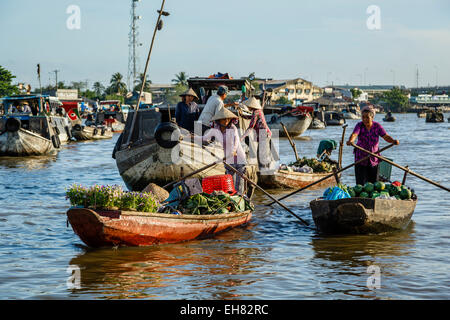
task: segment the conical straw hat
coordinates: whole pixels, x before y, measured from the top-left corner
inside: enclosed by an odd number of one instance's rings
[[[250,108],[257,109],[262,109],[262,107],[259,101],[259,100],[252,96],[253,97],[251,97],[243,102],[243,104]]]
[[[234,113],[225,108],[221,108],[213,117],[212,120],[214,121],[222,119],[227,119],[238,118]]]
[[[188,90],[181,94],[180,95],[180,96],[184,96],[189,95],[194,97],[198,99],[198,97],[194,90],[191,88],[188,89]]]

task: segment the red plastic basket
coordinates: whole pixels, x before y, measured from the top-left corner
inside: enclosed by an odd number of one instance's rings
[[[223,175],[219,175],[211,176],[207,177],[202,180],[202,186],[203,192],[207,193],[211,193],[215,191],[222,191],[229,194],[233,195],[236,193],[232,176],[229,174],[225,174]]]

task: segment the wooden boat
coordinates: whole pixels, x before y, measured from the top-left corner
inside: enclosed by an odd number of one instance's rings
[[[356,120],[360,120],[361,118],[361,114],[358,112],[352,110],[348,111],[349,110],[343,110],[342,112],[345,119]]]
[[[388,122],[395,122],[396,118],[393,116],[391,112],[388,112],[384,118],[383,117],[383,121]]]
[[[420,118],[425,118],[426,116],[426,112],[424,111],[421,111],[417,112],[417,117]]]
[[[312,211],[312,216],[319,232],[328,233],[377,233],[402,229],[408,225],[415,209],[417,200],[398,200],[359,198],[346,198],[348,199],[330,200],[317,199],[310,202],[310,207]]]
[[[16,95],[18,96],[4,97],[2,106],[4,115],[0,119],[0,156],[29,156],[54,154],[59,150],[61,145],[67,142],[72,138],[71,129],[71,125],[61,107],[62,103],[58,99],[45,95]],[[27,111],[18,105],[28,103],[30,110]]]
[[[145,109],[139,109],[136,118],[135,127],[131,130],[132,121],[135,111],[130,112],[126,124],[125,129],[117,141],[113,153],[120,174],[128,189],[135,191],[142,191],[150,182],[161,186],[176,180],[213,162],[223,157],[223,147],[218,141],[202,147],[201,143],[194,143],[191,133],[169,120],[174,114],[169,108],[162,106]],[[230,90],[241,90],[243,86],[247,86],[247,94],[251,91],[249,82],[243,79],[233,80],[193,78],[188,80],[191,87],[204,102],[209,96],[204,96],[205,92],[210,92],[224,82]],[[225,174],[225,169],[222,163],[192,176],[200,179],[207,176]],[[247,174],[252,181],[257,181],[257,164],[248,164],[247,169]],[[239,115],[238,131],[242,134],[248,127],[250,120]],[[126,144],[131,131],[130,145]],[[253,188],[249,188],[248,196],[251,196]],[[199,105],[201,110],[205,105]],[[251,141],[251,145],[256,143]]]
[[[426,114],[426,122],[429,123],[435,123],[444,122],[444,117],[442,112],[434,111],[428,111]]]
[[[340,126],[344,124],[345,123],[345,119],[343,114],[342,112],[332,111],[326,111],[325,114],[325,121],[327,126]]]
[[[96,210],[84,208],[72,208],[67,211],[68,220],[74,231],[87,246],[95,247],[125,245],[130,246],[143,246],[166,243],[173,243],[211,237],[219,233],[244,224],[251,220],[252,211],[212,215],[182,215],[113,210]]]
[[[79,124],[75,125],[74,125],[72,129],[72,133],[76,140],[90,140],[109,139],[113,137],[113,133],[111,129],[111,128],[104,126],[85,126]]]
[[[286,170],[278,170],[272,175],[259,175],[258,180],[260,185],[269,188],[295,188],[295,189],[304,187],[330,174],[331,173],[313,173],[293,172]],[[333,176],[311,187],[311,189],[319,189],[327,187],[336,184],[335,178]],[[340,177],[340,174],[337,175]]]
[[[100,108],[102,109],[88,117],[85,124],[88,125],[102,126],[104,125],[111,128],[112,132],[117,133],[123,132],[130,108],[128,105],[121,105],[119,100],[107,100],[103,101],[100,101]]]
[[[281,122],[285,125],[286,129],[291,137],[299,136],[307,130],[311,124],[312,120],[312,116],[306,112],[296,112],[296,109],[292,108],[287,110],[283,112],[282,109],[275,107],[265,107],[264,109],[265,117],[267,124],[271,130],[278,130],[280,136],[285,138],[286,135],[282,126],[281,127]]]

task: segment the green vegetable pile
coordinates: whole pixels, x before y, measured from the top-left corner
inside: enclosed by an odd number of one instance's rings
[[[383,195],[397,198],[399,200],[407,200],[412,199],[416,197],[412,190],[408,187],[404,185],[398,186],[391,184],[386,184],[380,181],[373,184],[369,182],[363,186],[358,184],[353,187],[347,187],[347,190],[351,197],[372,198],[376,198]]]
[[[336,165],[332,163],[325,160],[321,162],[318,159],[314,158],[309,158],[303,157],[297,161],[290,164],[290,166],[296,166],[301,167],[305,165],[307,165],[312,168],[314,172],[321,173],[328,173],[332,172],[332,168],[336,166]]]
[[[244,197],[237,195],[232,196],[222,191],[216,191],[211,194],[203,193],[196,194],[180,202],[177,209],[183,214],[202,215],[223,214],[231,212],[241,212],[249,210],[254,210],[254,207],[252,203]],[[170,208],[166,208],[163,212],[170,212]]]

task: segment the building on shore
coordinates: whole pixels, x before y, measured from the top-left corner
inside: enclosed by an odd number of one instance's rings
[[[284,97],[291,101],[293,101],[294,105],[299,105],[304,102],[311,101],[323,95],[323,89],[319,87],[314,85],[313,83],[302,78],[294,78],[296,79],[280,80],[256,80],[259,84],[261,88],[272,89],[271,103],[276,103],[276,101],[282,97]]]
[[[152,84],[154,83],[150,84],[150,91],[152,95],[152,100],[154,104],[158,104],[162,102],[163,102],[165,94],[168,92],[175,91],[175,87],[177,87],[173,84]]]
[[[365,86],[355,85],[351,85],[345,84],[347,85],[340,85],[339,87],[344,89],[348,89],[349,90],[353,88],[357,88],[362,91],[367,93],[368,99],[372,99],[373,98],[377,95],[381,95],[385,92],[389,91],[396,87],[402,90],[406,90],[405,86],[382,85],[369,85]]]

